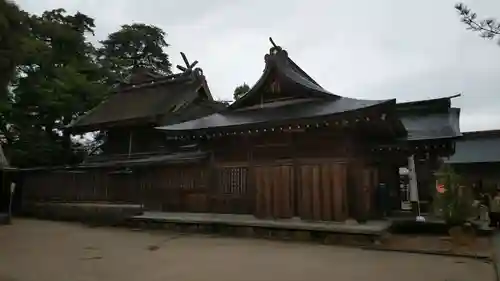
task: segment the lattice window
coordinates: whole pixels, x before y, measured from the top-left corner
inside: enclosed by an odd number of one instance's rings
[[[219,170],[219,184],[220,192],[227,194],[238,195],[242,195],[247,193],[247,186],[248,168],[244,167],[233,167],[229,168],[223,168]]]

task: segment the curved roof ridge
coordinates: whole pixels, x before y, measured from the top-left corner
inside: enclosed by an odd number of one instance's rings
[[[233,108],[237,105],[238,105],[254,92],[263,84],[266,82],[267,78],[271,72],[271,68],[266,61],[265,67],[263,71],[263,73],[255,83],[250,89],[250,90],[230,105],[228,108]]]
[[[318,83],[299,66],[288,56],[287,55],[287,59],[290,65],[292,65],[292,67],[305,77],[311,82],[321,87]]]
[[[334,97],[339,99],[340,96],[332,93],[322,87],[301,68],[288,56],[288,52],[280,47],[276,46],[271,48],[269,53],[265,55],[265,67],[262,74],[255,84],[251,87],[249,91],[228,107],[233,108],[237,107],[245,100],[260,88],[267,80],[270,74],[275,70],[292,83],[297,84],[319,94],[319,96],[330,98]]]
[[[325,97],[342,97],[332,93],[321,86],[313,79],[301,68],[290,58],[287,51],[280,48],[273,54],[272,48],[271,51],[270,60],[273,60],[279,72],[282,74],[292,82],[319,93],[320,94],[324,94]]]

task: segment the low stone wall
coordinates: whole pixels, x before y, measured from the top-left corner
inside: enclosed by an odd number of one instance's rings
[[[23,203],[22,214],[28,216],[43,219],[57,220],[74,221],[78,221],[93,224],[116,225],[124,223],[129,218],[133,216],[142,214],[143,210],[141,205],[126,204],[100,203],[76,203],[32,202],[32,203]]]

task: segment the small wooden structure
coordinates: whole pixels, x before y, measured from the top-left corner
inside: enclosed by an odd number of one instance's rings
[[[431,177],[437,158],[453,154],[455,138],[461,135],[458,126],[459,110],[450,106],[450,97],[431,100],[397,104],[395,99],[381,100],[363,100],[344,97],[330,92],[322,87],[294,62],[283,49],[274,45],[265,56],[265,67],[262,75],[248,93],[226,108],[213,102],[203,77],[189,67],[181,75],[128,85],[106,102],[73,124],[70,130],[79,131],[94,129],[107,130],[107,140],[101,155],[91,158],[77,167],[33,170],[26,173],[24,188],[26,201],[104,201],[138,203],[153,211],[247,214],[260,218],[281,219],[296,217],[306,220],[343,221],[350,217],[362,220],[380,217],[377,185],[384,182],[393,193],[392,200],[395,209],[399,209],[402,200],[408,200],[407,190],[400,190],[398,168],[407,165],[408,157],[414,155],[421,186],[433,183]],[[426,198],[426,188],[421,188],[421,198]]]
[[[465,132],[461,138],[456,141],[456,153],[444,161],[451,164],[455,171],[462,176],[468,186],[476,186],[476,191],[483,190],[481,191],[495,192],[496,188],[500,187],[500,130],[488,130],[482,131]]]

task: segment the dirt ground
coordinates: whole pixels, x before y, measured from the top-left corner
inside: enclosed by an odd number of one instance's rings
[[[228,238],[205,235],[142,231],[114,228],[90,228],[79,224],[17,219],[12,226],[0,226],[0,281],[65,281],[96,280],[119,281],[137,280],[180,281],[268,280],[280,281],[309,280],[335,280],[340,281],[365,280],[446,281],[495,280],[493,265],[477,260],[427,255],[372,251],[344,247],[238,238]]]

